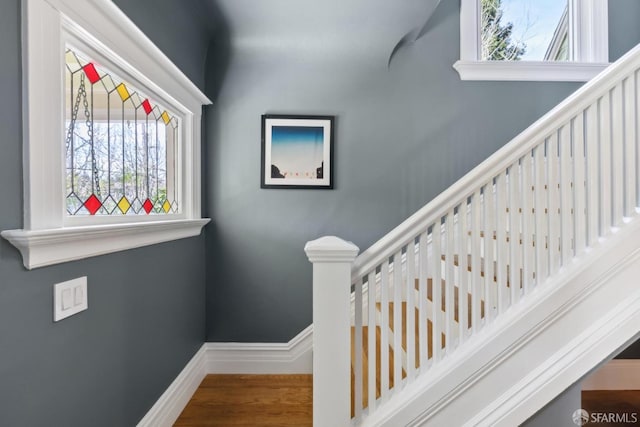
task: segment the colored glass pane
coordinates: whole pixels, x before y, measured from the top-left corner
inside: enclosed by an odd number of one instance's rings
[[[98,198],[93,194],[84,202],[84,206],[91,215],[95,215],[95,214],[102,206],[102,204]]]
[[[165,200],[162,206],[162,208],[166,214],[167,213],[170,211],[171,207],[170,202],[169,204],[168,200]]]
[[[120,83],[116,88],[119,95],[122,100],[122,101],[126,101],[130,96],[129,92],[127,88],[124,83]]]
[[[95,67],[93,63],[89,63],[83,67],[83,69],[87,77],[92,84],[94,84],[100,80],[100,76]]]
[[[148,115],[152,112],[152,108],[150,103],[148,99],[146,99],[142,102],[142,106],[146,114]]]
[[[130,202],[128,201],[126,197],[123,196],[118,203],[118,207],[120,211],[124,214],[126,214],[129,210],[131,206]]]
[[[153,208],[153,203],[148,199],[146,199],[142,206],[146,213],[149,214]]]
[[[168,125],[171,119],[167,111],[164,111],[161,116],[166,126],[167,125]]]

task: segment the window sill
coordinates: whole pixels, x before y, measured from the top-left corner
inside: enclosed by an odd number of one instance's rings
[[[610,64],[606,63],[547,62],[532,62],[480,61],[467,61],[459,60],[452,66],[459,73],[461,80],[510,81],[549,81],[582,82],[588,81],[606,68]]]
[[[199,235],[202,229],[211,219],[174,220],[139,223],[115,224],[92,226],[85,226],[43,230],[8,230],[2,231],[1,236],[7,240],[19,250],[23,258],[23,265],[30,270],[36,268],[110,253]]]

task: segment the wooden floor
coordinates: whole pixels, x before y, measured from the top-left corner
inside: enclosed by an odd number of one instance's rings
[[[204,380],[174,425],[180,427],[231,426],[237,427],[286,426],[294,426],[299,427],[312,426],[312,375],[208,375]],[[599,427],[620,426],[640,426],[640,390],[632,391],[582,391],[582,408],[591,413],[636,414],[639,423],[613,423],[601,422],[592,424]]]
[[[582,398],[582,408],[591,414],[596,413],[611,413],[621,415],[627,414],[627,420],[631,422],[598,422],[586,424],[601,427],[608,427],[613,426],[617,427],[628,426],[640,426],[640,390],[623,391],[583,391],[581,396]],[[635,414],[635,418],[638,422],[633,422],[633,418],[631,414]]]
[[[299,427],[312,426],[312,375],[207,375],[190,401],[174,425],[178,427],[217,426],[257,427],[262,426],[294,426]]]

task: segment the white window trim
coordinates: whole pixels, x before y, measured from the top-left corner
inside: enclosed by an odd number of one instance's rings
[[[111,0],[24,0],[22,22],[23,36],[23,135],[24,229],[6,230],[0,234],[20,250],[25,267],[29,269],[198,235],[209,219],[201,217],[201,177],[200,156],[202,106],[212,103],[135,25]],[[121,216],[118,220],[111,217],[67,218],[65,207],[63,120],[64,115],[62,103],[65,37],[67,33],[88,40],[90,45],[103,56],[137,78],[138,82],[178,110],[182,125],[181,180],[181,209],[180,214],[137,217]]]
[[[480,0],[461,0],[460,29],[461,36],[460,53],[462,58],[453,65],[462,80],[563,81],[588,81],[608,66],[608,0],[569,0],[571,9],[569,27],[574,43],[572,47],[575,56],[573,61],[561,62],[539,61],[481,61],[479,55]]]

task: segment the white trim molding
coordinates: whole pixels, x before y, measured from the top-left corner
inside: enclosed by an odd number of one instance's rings
[[[187,364],[185,367],[144,417],[138,422],[137,427],[170,427],[174,424],[205,377],[207,373],[206,360],[206,344],[204,344]]]
[[[460,60],[454,64],[454,69],[459,72],[461,80],[501,80],[524,81],[588,81],[608,65],[608,0],[569,0],[568,7],[569,61],[484,61],[480,56],[480,33],[481,13],[480,0],[461,0],[460,27]]]
[[[593,372],[582,382],[582,391],[591,390],[640,390],[640,360],[636,359],[615,359],[610,361]]]
[[[207,357],[207,372],[218,374],[312,374],[313,325],[310,325],[287,343],[206,343]]]
[[[203,227],[208,223],[210,219],[197,219],[193,220],[181,220],[89,226],[43,230],[3,230],[0,235],[7,240],[19,250],[22,256],[24,265],[27,269],[31,269],[105,254],[117,251],[155,244],[199,235]]]
[[[205,343],[153,406],[137,425],[137,427],[172,427],[207,374],[312,374],[312,365],[313,325],[310,325],[287,343]]]
[[[593,63],[528,61],[467,61],[461,60],[454,63],[453,67],[460,75],[462,80],[491,81],[567,81],[582,82],[590,80],[605,69],[610,63]]]
[[[19,248],[27,269],[197,235],[209,220],[201,218],[201,126],[202,106],[211,102],[135,25],[111,0],[24,0],[22,11],[23,71],[23,154],[24,208],[23,229],[2,231],[2,236]],[[100,59],[113,65],[139,88],[161,100],[176,114],[181,124],[175,170],[179,178],[176,190],[180,207],[176,214],[135,216],[130,215],[69,217],[64,206],[66,193],[65,170],[63,79],[65,44],[70,41],[83,44]]]

